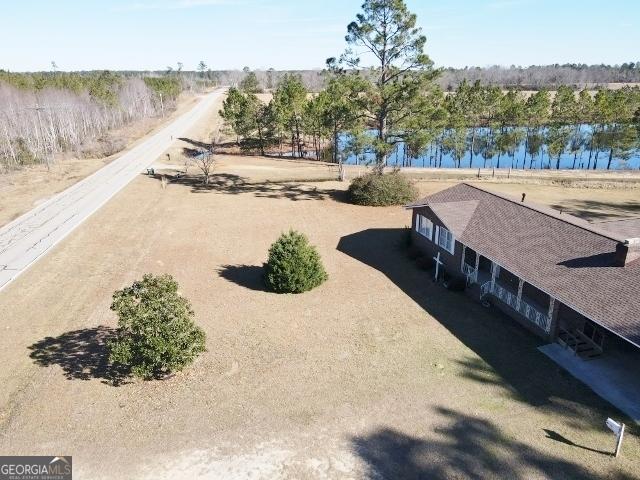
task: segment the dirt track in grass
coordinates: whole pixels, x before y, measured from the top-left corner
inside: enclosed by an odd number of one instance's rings
[[[334,176],[334,167],[301,162],[241,157],[222,157],[210,189],[188,179],[162,189],[159,181],[142,175],[45,257],[0,294],[3,339],[0,354],[0,450],[6,454],[72,454],[78,478],[558,478],[635,478],[640,469],[638,433],[631,427],[620,460],[607,455],[615,442],[603,425],[606,416],[622,416],[535,350],[539,342],[515,323],[435,284],[411,263],[400,249],[402,228],[409,223],[409,214],[400,208],[360,208],[343,202],[346,185],[335,181],[307,181]],[[163,382],[134,382],[111,386],[115,373],[102,361],[103,343],[117,323],[109,308],[111,293],[148,272],[173,274],[193,304],[197,323],[207,331],[207,352],[185,371]],[[262,288],[260,267],[270,243],[289,227],[303,231],[320,250],[330,279],[315,291],[296,296],[271,294]],[[529,185],[529,199],[580,205],[587,200],[609,205],[602,208],[633,214],[625,205],[637,198],[632,190],[563,189],[548,185]],[[422,181],[419,185],[424,194],[447,186],[452,182]],[[519,193],[523,185],[495,184],[497,190]]]

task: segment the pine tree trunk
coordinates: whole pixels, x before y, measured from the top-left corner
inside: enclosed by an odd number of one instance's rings
[[[475,139],[476,133],[476,127],[474,126],[472,130],[472,135],[470,149],[470,159],[469,168],[473,168],[474,148]]]
[[[339,139],[338,137],[339,133],[337,128],[338,127],[334,125],[333,140],[333,163],[338,163],[338,155]]]

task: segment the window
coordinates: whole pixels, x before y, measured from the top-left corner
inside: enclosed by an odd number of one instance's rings
[[[416,231],[430,240],[432,239],[433,223],[427,218],[422,215],[417,214],[416,219]]]
[[[441,247],[449,252],[449,253],[454,254],[455,240],[453,234],[445,228],[441,227],[436,227],[436,235],[435,242]]]

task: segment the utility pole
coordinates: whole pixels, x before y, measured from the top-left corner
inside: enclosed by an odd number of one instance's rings
[[[40,136],[45,153],[45,157],[46,161],[47,171],[50,171],[50,166],[51,162],[48,149],[44,135],[44,130],[40,113],[44,108],[36,104],[34,108],[37,113],[38,122],[39,126]]]
[[[164,111],[163,100],[162,93],[159,93],[160,98],[161,110],[162,117],[164,118]]]

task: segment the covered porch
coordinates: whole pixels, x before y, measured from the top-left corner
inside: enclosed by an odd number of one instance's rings
[[[496,305],[507,313],[521,320],[524,324],[543,336],[550,338],[555,336],[555,323],[559,304],[556,299],[535,287],[495,262],[469,247],[463,245],[460,268],[472,293],[478,295],[481,300],[491,299],[497,301]]]
[[[469,247],[463,245],[460,269],[465,278],[472,295],[478,295],[481,300],[491,299],[498,302],[495,305],[506,313],[520,320],[526,326],[549,340],[557,342],[576,356],[588,359],[600,356],[603,352],[604,339],[606,335],[603,329],[590,320],[576,312],[553,297]]]

